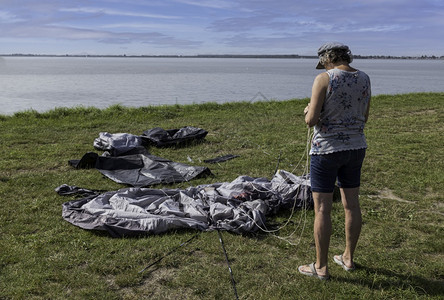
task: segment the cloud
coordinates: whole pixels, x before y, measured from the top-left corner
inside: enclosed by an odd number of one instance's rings
[[[239,34],[225,40],[225,44],[231,47],[236,47],[256,49],[256,51],[260,51],[266,48],[268,52],[271,49],[296,49],[297,45],[297,39],[291,36],[252,36],[245,34]]]
[[[398,55],[402,55],[402,51],[407,52],[407,45],[412,42],[412,32],[417,39],[436,31],[438,26],[442,27],[444,23],[443,11],[444,6],[442,2],[430,0],[421,1],[405,0],[384,1],[380,0],[370,1],[358,1],[340,0],[331,5],[321,1],[316,2],[309,0],[292,1],[280,0],[269,1],[261,0],[244,0],[238,2],[240,9],[250,13],[238,14],[227,17],[221,17],[212,21],[206,28],[221,37],[217,41],[234,49],[250,49],[251,47],[273,49],[292,49],[311,46],[316,47],[321,43],[327,40],[349,41],[358,45],[362,45],[367,54],[371,54],[367,47],[372,47],[373,51],[380,51],[377,40],[384,41],[389,40],[391,45],[400,44]],[[438,44],[443,44],[439,41],[435,48],[439,48]]]
[[[175,2],[183,4],[201,7],[208,8],[220,9],[224,9],[231,8],[235,6],[235,1],[212,0],[211,0],[175,0]]]
[[[24,21],[25,20],[13,14],[8,11],[0,10],[0,23],[15,23]]]
[[[136,22],[132,22],[133,26],[123,28],[116,27],[116,20],[131,20],[140,18],[164,21],[177,21],[182,17],[171,14],[163,14],[149,13],[145,10],[139,11],[135,9],[123,9],[91,7],[78,7],[74,8],[55,6],[52,11],[44,11],[44,7],[51,4],[47,0],[43,0],[33,11],[28,11],[29,7],[20,8],[15,5],[15,14],[5,10],[0,10],[0,38],[12,38],[16,40],[55,40],[78,41],[90,41],[100,43],[121,45],[125,44],[148,44],[154,47],[165,47],[194,48],[202,45],[202,41],[184,38],[178,35],[165,34],[165,27],[175,28],[173,23],[163,27],[161,23],[151,23],[157,26],[142,26],[145,22],[138,22],[139,26],[138,31],[130,30],[136,27]],[[102,18],[109,15],[112,19]]]
[[[154,23],[140,22],[129,22],[125,23],[116,23],[100,25],[100,28],[107,29],[121,29],[142,31],[149,30],[155,30],[164,32],[187,33],[194,32],[194,33],[203,31],[203,28],[194,25],[182,24],[172,24],[158,23],[152,22]]]
[[[390,32],[405,31],[411,29],[411,25],[401,25],[393,24],[391,25],[373,25],[375,26],[356,28],[358,29],[349,28],[348,31],[355,32]]]
[[[327,23],[319,21],[309,16],[296,16],[292,18],[286,16],[273,13],[266,14],[260,14],[247,17],[229,18],[215,21],[207,28],[216,32],[251,32],[259,30],[268,30],[277,34],[285,33],[302,32],[300,31],[306,32],[323,31],[331,29],[333,27]]]
[[[177,46],[184,47],[198,47],[202,42],[183,39],[181,39],[156,32],[146,32],[142,33],[126,32],[114,32],[102,30],[97,30],[73,28],[58,26],[41,26],[37,27],[33,26],[23,25],[7,28],[8,30],[0,32],[0,37],[25,38],[40,38],[49,39],[47,38],[78,41],[81,40],[93,40],[99,43],[116,44],[127,44],[136,43],[151,44],[157,47],[173,47]]]
[[[250,14],[245,14],[216,19],[207,28],[215,32],[250,32],[260,29],[267,29],[271,31],[283,31],[290,32],[296,30],[302,30],[308,32],[344,32],[349,31],[368,32],[373,30],[377,32],[386,32],[409,31],[413,24],[424,26],[435,23],[435,19],[444,20],[443,15],[444,4],[438,4],[438,1],[430,0],[424,0],[438,9],[434,10],[421,1],[405,0],[384,1],[380,0],[368,1],[352,1],[346,0],[336,1],[333,5],[328,5],[321,1],[314,2],[307,0],[294,1],[284,0],[265,1],[261,0],[244,0],[238,3],[241,9],[250,10]]]
[[[88,14],[101,14],[115,16],[139,17],[145,18],[168,19],[179,19],[182,17],[168,15],[150,14],[148,13],[134,12],[119,10],[108,9],[104,8],[90,7],[81,7],[79,8],[61,8],[60,11],[63,12],[85,13]]]
[[[144,1],[98,0],[93,1],[77,0],[68,1],[56,0],[22,1],[10,0],[1,0],[0,17],[0,34],[3,50],[19,52],[23,44],[30,49],[41,40],[40,48],[43,49],[45,43],[62,44],[59,40],[65,40],[79,48],[84,42],[91,48],[104,49],[103,44],[125,46],[132,52],[145,52],[148,44],[154,47],[170,47],[169,52],[181,51],[185,48],[198,53],[221,52],[230,53],[271,52],[308,54],[326,40],[338,40],[358,45],[371,54],[370,46],[375,52],[380,50],[378,43],[390,44],[392,49],[408,52],[414,41],[421,41],[413,47],[429,47],[429,52],[444,51],[444,44],[438,37],[444,26],[444,2],[440,0],[394,0],[390,1],[380,0],[364,1],[342,0],[335,1],[291,0],[157,0]],[[10,43],[11,38],[17,42]]]

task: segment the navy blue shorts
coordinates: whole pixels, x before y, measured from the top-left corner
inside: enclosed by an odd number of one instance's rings
[[[360,186],[361,168],[364,160],[366,149],[360,149],[356,150],[351,150],[335,152],[330,154],[316,155],[311,155],[310,173],[311,189],[314,192],[330,193],[333,192],[336,180],[337,178],[337,183],[340,188],[355,188]]]

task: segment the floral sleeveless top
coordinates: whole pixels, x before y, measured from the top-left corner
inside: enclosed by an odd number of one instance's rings
[[[338,69],[332,69],[327,71],[330,78],[319,121],[314,128],[314,133],[310,153],[311,155],[322,154],[327,154],[340,151],[361,149],[367,147],[364,131],[365,121],[365,115],[371,95],[371,88],[369,76],[362,71],[350,72]]]

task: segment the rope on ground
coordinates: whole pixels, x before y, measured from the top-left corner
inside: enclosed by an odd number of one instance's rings
[[[139,274],[142,273],[149,268],[154,265],[158,263],[166,257],[168,256],[174,252],[178,249],[184,246],[189,243],[198,236],[199,233],[198,233],[186,241],[182,243],[178,246],[174,248],[166,254],[161,257],[152,263],[148,265],[140,271],[138,272]]]
[[[237,300],[239,299],[236,287],[236,283],[228,257],[224,244],[221,233],[219,229],[217,229],[218,234],[220,243],[223,250],[226,262],[229,270],[231,281],[235,295],[235,296]]]

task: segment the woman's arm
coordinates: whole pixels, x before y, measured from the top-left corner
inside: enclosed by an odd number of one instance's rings
[[[369,81],[369,98],[366,111],[365,116],[365,123],[367,123],[369,115],[370,108],[371,96],[371,89],[370,78]]]
[[[370,107],[371,98],[370,97],[367,105],[367,109],[365,115],[365,122],[367,123],[369,115]]]
[[[304,110],[305,116],[305,121],[308,126],[311,127],[317,124],[319,120],[320,114],[325,98],[329,82],[329,75],[325,72],[318,75],[315,79],[312,88],[312,93],[311,97],[310,102]]]

